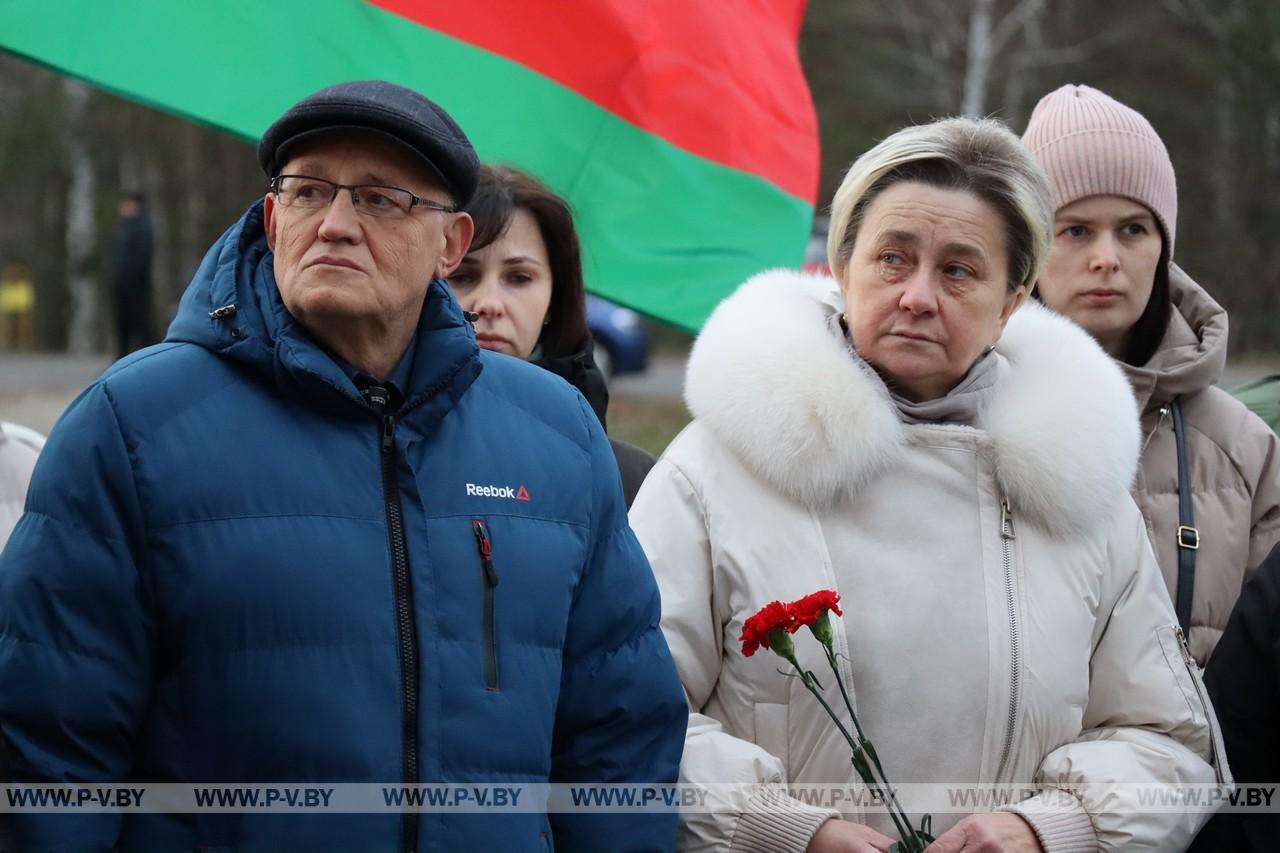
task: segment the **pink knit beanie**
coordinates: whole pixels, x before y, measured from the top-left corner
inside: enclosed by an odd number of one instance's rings
[[[1053,193],[1055,210],[1092,195],[1124,196],[1149,207],[1159,222],[1167,241],[1168,257],[1172,260],[1177,220],[1177,196],[1174,168],[1163,142],[1145,117],[1098,90],[1084,85],[1066,85],[1046,95],[1036,106],[1022,139],[1047,173]]]

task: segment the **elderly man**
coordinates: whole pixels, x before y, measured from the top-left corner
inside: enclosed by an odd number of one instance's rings
[[[208,252],[163,343],[120,361],[79,397],[55,428],[34,477],[26,512],[0,560],[0,721],[15,781],[449,783],[674,781],[686,722],[685,702],[661,633],[656,584],[628,524],[611,448],[589,407],[567,384],[516,359],[479,351],[464,314],[442,281],[465,254],[473,226],[459,209],[476,187],[477,159],[461,129],[432,101],[392,84],[364,81],[327,88],[292,107],[263,135],[258,152],[271,188]],[[17,825],[25,850],[416,851],[667,850],[674,846],[675,815],[519,812],[264,813],[24,814]]]

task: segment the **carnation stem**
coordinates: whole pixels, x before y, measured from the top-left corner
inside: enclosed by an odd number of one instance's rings
[[[906,814],[898,803],[886,779],[883,790],[873,774],[872,778],[862,780],[886,802],[890,804],[888,811],[903,842],[912,853],[920,849],[915,832]],[[866,740],[863,736],[856,717],[850,713],[861,738],[857,742],[832,709],[802,670],[797,666],[802,682],[819,702],[845,738],[853,752],[869,753],[860,744]],[[884,774],[876,762],[882,778]],[[841,683],[841,693],[846,691]],[[840,682],[838,671],[835,678]],[[844,700],[848,703],[847,693]]]
[[[895,811],[901,815],[902,822],[906,824],[910,839],[907,834],[903,834],[903,839],[913,851],[918,849],[915,832],[904,809],[898,801],[874,749],[863,751],[870,756],[884,786],[883,794],[889,807],[889,811],[901,834],[903,831],[895,815]],[[870,743],[861,726],[840,673],[834,651],[824,644],[823,648],[837,684],[861,743]],[[829,707],[827,712],[831,714]]]
[[[828,662],[832,670],[844,701],[854,725],[861,740],[867,740],[866,736],[861,727],[842,679],[840,675],[834,653],[830,648],[823,646]],[[882,775],[884,770],[880,768]],[[879,764],[877,759],[877,768]]]

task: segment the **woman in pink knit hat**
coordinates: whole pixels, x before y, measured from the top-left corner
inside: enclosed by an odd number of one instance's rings
[[[1149,122],[1139,113],[1090,86],[1067,85],[1045,96],[1035,108],[1023,139],[1049,175],[1056,210],[1050,259],[1037,287],[1042,302],[1077,322],[1122,365],[1134,390],[1143,423],[1143,455],[1133,490],[1192,653],[1202,666],[1208,661],[1243,585],[1280,539],[1280,444],[1268,426],[1216,385],[1226,361],[1228,324],[1225,310],[1172,261],[1177,227],[1177,197],[1174,170],[1166,148]]]

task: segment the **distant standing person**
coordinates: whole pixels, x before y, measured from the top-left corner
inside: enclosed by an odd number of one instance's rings
[[[1177,224],[1177,194],[1173,164],[1159,136],[1144,116],[1091,87],[1067,85],[1045,96],[1035,108],[1023,139],[1050,177],[1055,211],[1050,259],[1037,288],[1044,303],[1078,323],[1121,365],[1134,389],[1142,421],[1142,455],[1133,491],[1192,653],[1202,666],[1209,660],[1243,585],[1280,540],[1280,442],[1268,426],[1216,385],[1226,364],[1228,314],[1207,292],[1172,262]]]
[[[132,192],[123,196],[118,205],[119,221],[114,239],[113,262],[113,299],[116,313],[117,343],[120,358],[153,342],[151,311],[151,271],[153,255],[153,232],[144,197],[140,193]]]
[[[477,229],[469,251],[448,282],[464,309],[473,312],[478,344],[483,348],[525,359],[567,380],[582,393],[604,427],[609,397],[604,375],[594,360],[594,344],[586,323],[584,280],[579,242],[569,204],[531,176],[510,167],[482,165],[477,192],[467,207]],[[656,460],[650,453],[624,441],[609,439],[618,465],[628,508]]]

